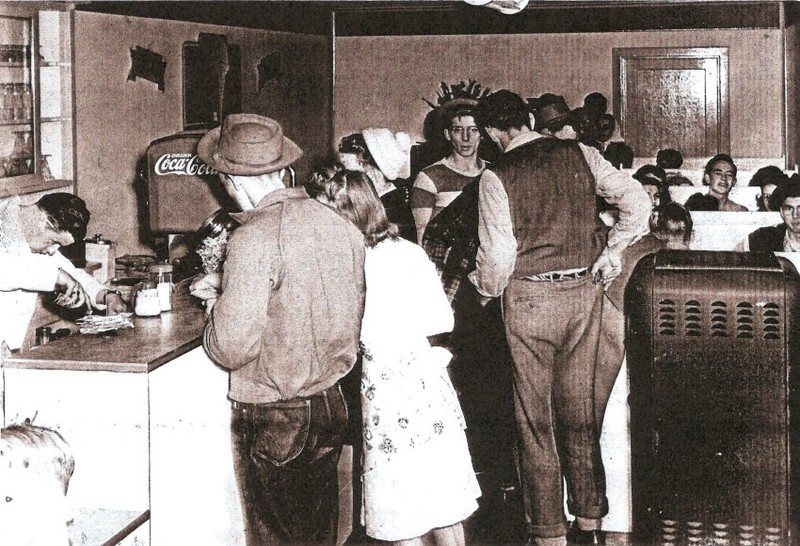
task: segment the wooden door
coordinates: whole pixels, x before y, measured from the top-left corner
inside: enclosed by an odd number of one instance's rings
[[[615,115],[620,124],[620,130],[627,144],[632,147],[637,157],[654,157],[661,148],[676,148],[686,157],[709,157],[722,152],[729,152],[729,120],[727,90],[728,72],[727,48],[614,48],[614,95]]]

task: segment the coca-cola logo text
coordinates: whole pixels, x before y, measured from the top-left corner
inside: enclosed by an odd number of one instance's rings
[[[181,153],[175,154],[162,154],[156,161],[154,167],[154,173],[158,175],[178,175],[195,176],[216,175],[218,172],[201,161],[196,154]]]

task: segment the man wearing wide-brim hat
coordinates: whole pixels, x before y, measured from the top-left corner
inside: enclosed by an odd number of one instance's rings
[[[225,187],[243,211],[232,215],[241,223],[228,242],[219,297],[211,310],[202,345],[213,361],[230,370],[229,397],[232,401],[232,439],[237,480],[241,495],[248,544],[335,544],[338,519],[338,464],[347,425],[347,414],[339,381],[355,364],[364,299],[364,241],[359,229],[328,207],[310,198],[302,187],[286,187],[283,181],[287,168],[303,154],[299,147],[284,135],[279,122],[253,114],[232,114],[225,118],[221,127],[209,131],[198,144],[198,156],[209,166],[217,170]]]
[[[574,115],[567,105],[565,99],[561,96],[550,93],[544,93],[538,97],[527,99],[528,108],[534,119],[534,131],[545,134],[549,134],[561,138],[567,138],[576,139],[577,135],[571,126],[576,120]],[[575,134],[569,135],[564,135],[559,133],[565,128],[569,128]]]

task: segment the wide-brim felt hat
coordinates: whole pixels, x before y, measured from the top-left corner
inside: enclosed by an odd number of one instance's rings
[[[222,173],[247,176],[252,176],[274,172],[290,165],[302,156],[303,152],[296,144],[283,134],[281,125],[273,119],[254,114],[230,114],[224,118],[222,125],[211,130],[202,137],[198,144],[197,151],[199,158],[210,167]]]
[[[558,122],[568,122],[573,118],[573,114],[567,105],[565,99],[561,96],[549,93],[545,93],[539,97],[530,101],[532,107],[535,123],[534,131],[540,131],[552,124]]]

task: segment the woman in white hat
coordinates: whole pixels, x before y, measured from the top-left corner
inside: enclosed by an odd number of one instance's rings
[[[410,175],[410,159],[411,141],[409,136],[402,132],[394,133],[386,128],[368,128],[359,133],[351,134],[341,139],[338,148],[338,161],[347,169],[366,173],[371,181],[383,204],[390,222],[397,224],[400,236],[411,241],[416,241],[414,218],[409,203],[407,187],[400,188],[393,181],[400,179],[407,179]]]

